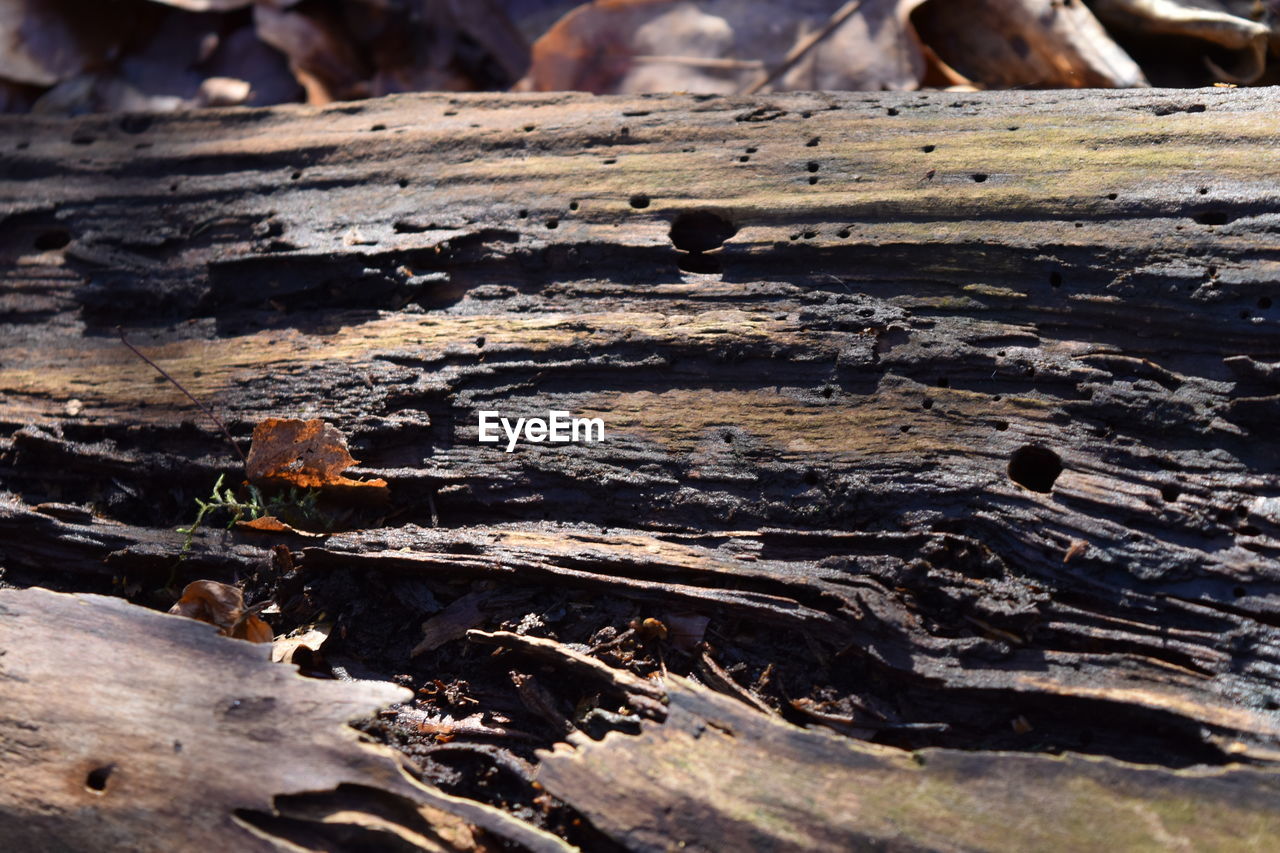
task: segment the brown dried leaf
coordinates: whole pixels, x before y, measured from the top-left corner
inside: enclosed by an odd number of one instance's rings
[[[242,592],[237,587],[214,581],[203,580],[190,583],[184,588],[182,596],[168,612],[217,626],[219,634],[253,642],[270,642],[274,636],[268,624],[252,612],[246,612]]]
[[[801,2],[753,2],[749,0],[699,0],[693,3],[670,0],[604,0],[573,9],[533,45],[533,66],[518,88],[535,91],[572,89],[603,93],[678,91],[726,94],[750,90],[783,64],[790,50],[822,27],[846,5],[838,0],[805,0]],[[771,83],[774,90],[829,89],[912,89],[918,87],[926,66],[908,16],[924,0],[864,0],[851,15]]]
[[[350,455],[344,436],[334,427],[317,418],[311,420],[267,418],[255,427],[246,467],[247,478],[257,486],[319,488],[334,496],[368,500],[386,500],[387,487],[385,480],[359,481],[342,476],[342,472],[358,462]]]
[[[1257,4],[1251,0],[1199,0],[1189,3],[1172,0],[1097,0],[1092,4],[1099,18],[1119,30],[1126,30],[1148,37],[1166,36],[1204,41],[1206,53],[1212,44],[1240,54],[1233,69],[1223,69],[1207,56],[1203,57],[1205,64],[1220,81],[1247,84],[1256,81],[1265,71],[1268,43],[1275,45],[1280,38],[1265,25],[1245,17],[1257,11]]]
[[[308,103],[320,105],[333,101],[362,96],[367,90],[366,81],[370,75],[341,23],[319,10],[313,12],[285,11],[266,4],[259,4],[254,7],[254,20],[259,38],[288,57],[291,70],[307,91]]]
[[[293,528],[273,516],[264,516],[256,519],[245,521],[244,520],[236,522],[237,529],[248,529],[263,532],[294,532]]]
[[[130,25],[139,22],[127,20],[131,16],[118,14],[107,4],[87,3],[76,0],[0,0],[0,77],[10,81],[41,86],[50,86],[100,64],[117,50]]]
[[[275,662],[281,662],[288,663],[292,662],[294,653],[302,647],[313,653],[319,652],[320,648],[327,640],[332,629],[332,623],[318,623],[293,631],[288,635],[273,639],[272,643],[271,660]]]
[[[467,631],[482,624],[485,618],[479,606],[487,599],[483,593],[469,593],[454,601],[439,613],[424,622],[422,626],[423,638],[410,653],[412,657],[433,650],[450,641],[464,637]]]
[[[669,638],[672,646],[683,651],[692,652],[702,643],[705,636],[706,629],[710,621],[708,617],[693,613],[683,613],[679,614],[668,614],[664,617],[669,631]]]
[[[215,52],[202,67],[203,72],[215,77],[228,77],[246,81],[251,89],[245,105],[257,106],[298,101],[302,96],[302,89],[290,71],[286,60],[278,51],[259,40],[253,26],[244,26],[219,39]]]
[[[991,88],[1030,86],[1047,88],[1128,87],[1147,85],[1139,66],[1114,42],[1084,3],[1064,4],[1043,0],[937,0],[924,4],[912,17],[923,39],[944,62],[972,80]]]

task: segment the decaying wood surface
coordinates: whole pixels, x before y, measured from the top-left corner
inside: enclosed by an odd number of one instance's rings
[[[581,595],[586,603],[629,602],[645,614],[707,616],[710,665],[787,716],[900,746],[1081,752],[1174,766],[1280,761],[1280,452],[1274,439],[1280,408],[1280,163],[1273,155],[1280,98],[1268,89],[1078,93],[785,95],[759,98],[416,95],[360,104],[155,117],[1,118],[0,420],[4,424],[0,547],[6,582],[92,589],[163,583],[183,545],[173,528],[236,458],[187,401],[120,345],[115,326],[219,412],[243,441],[262,417],[324,417],[348,434],[362,474],[388,480],[392,504],[381,518],[319,541],[244,532],[201,534],[182,575],[262,577],[276,543],[296,549],[305,577],[423,582],[443,596],[459,582]],[[504,448],[476,442],[479,410],[517,417],[560,409],[605,420],[605,443]],[[349,620],[355,632],[380,620],[388,660],[409,660],[419,616],[373,597]]]
[[[216,849],[227,844],[238,850],[312,849],[320,838],[390,850],[485,850],[499,838],[543,852],[567,850],[563,843],[491,807],[450,797],[414,782],[387,748],[362,742],[345,721],[410,697],[402,687],[371,681],[345,682],[308,679],[268,660],[269,647],[215,636],[210,625],[156,613],[115,598],[34,590],[0,590],[0,740],[6,759],[0,767],[0,832],[13,850],[133,850]]]
[[[681,848],[693,851],[819,849],[1028,850],[1265,849],[1280,830],[1280,776],[1255,769],[1199,771],[1140,768],[1108,760],[928,749],[911,754],[789,726],[674,675],[668,680],[670,711],[663,724],[633,736],[611,733],[599,742],[577,734],[544,759],[540,780],[550,791],[577,804],[599,826],[630,849],[664,851],[678,838]]]

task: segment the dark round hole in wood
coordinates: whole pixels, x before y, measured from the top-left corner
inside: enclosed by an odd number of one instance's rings
[[[819,171],[821,165],[815,161],[809,161],[806,166],[806,170],[812,173]]]
[[[554,229],[558,228],[559,222],[557,218],[552,218],[547,220],[545,224],[547,229]]]
[[[380,132],[386,130],[386,125],[379,123],[371,126],[370,128],[370,132]]]
[[[85,779],[85,787],[91,791],[100,793],[105,792],[109,779],[115,769],[115,764],[108,764],[90,770]]]
[[[632,208],[639,209],[647,208],[650,204],[650,197],[643,193],[637,193],[630,196],[629,203]]]
[[[1247,594],[1247,590],[1241,586],[1235,586],[1232,591],[1233,596],[1238,598],[1243,597]]]
[[[1173,484],[1165,484],[1161,486],[1161,495],[1163,500],[1167,502],[1173,502],[1177,500],[1181,493],[1180,488]]]
[[[127,114],[119,119],[119,126],[124,133],[135,134],[143,133],[148,130],[152,124],[152,118],[144,114]]]
[[[576,201],[572,201],[569,205],[569,210],[576,211],[580,208],[580,204]]]
[[[51,251],[61,249],[67,246],[71,240],[70,232],[65,229],[51,229],[40,234],[33,241],[34,248],[41,251]]]
[[[922,146],[921,151],[925,153],[931,153],[936,150],[936,146],[931,144]]]
[[[988,175],[984,173],[974,173],[971,177],[974,182],[979,183],[985,182],[988,178]]]
[[[1113,192],[1106,195],[1106,199],[1114,201],[1118,199],[1118,194]]]
[[[811,185],[816,185],[819,180],[817,176],[810,176],[807,182]]]
[[[1009,426],[1008,422],[1004,420],[1000,420],[995,422],[994,427],[997,431],[1007,431]]]
[[[1062,286],[1063,280],[1061,273],[1054,271],[1050,273],[1049,280],[1052,287],[1056,288]]]
[[[669,235],[676,248],[687,252],[703,252],[718,248],[728,239],[738,232],[736,227],[726,219],[719,215],[708,211],[694,211],[680,214],[673,223]]]
[[[1043,493],[1049,493],[1063,469],[1060,457],[1053,451],[1040,446],[1028,445],[1015,451],[1008,465],[1008,475],[1013,481],[1030,490]]]

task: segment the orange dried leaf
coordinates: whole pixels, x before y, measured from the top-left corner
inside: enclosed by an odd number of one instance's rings
[[[269,642],[273,635],[270,626],[254,614],[245,612],[243,594],[237,587],[214,581],[202,580],[189,583],[184,589],[181,598],[170,609],[168,613],[194,619],[216,626],[220,634],[256,642]]]
[[[255,427],[246,468],[249,480],[258,486],[295,487],[302,489],[318,488],[336,496],[380,500],[386,500],[387,489],[385,480],[359,481],[342,476],[342,472],[358,462],[350,454],[344,436],[334,427],[317,418],[311,420],[267,418]]]
[[[244,616],[233,626],[229,636],[250,641],[256,643],[271,643],[274,638],[274,633],[268,624],[255,614],[250,613]]]
[[[239,530],[248,530],[263,533],[285,533],[304,538],[324,538],[325,534],[303,530],[294,527],[274,516],[265,516],[252,520],[243,520],[235,522],[235,528]]]
[[[293,528],[273,516],[264,516],[256,519],[245,521],[240,521],[236,523],[236,527],[240,529],[249,529],[264,532],[291,532]]]

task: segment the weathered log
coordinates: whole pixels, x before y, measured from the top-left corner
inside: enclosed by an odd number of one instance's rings
[[[34,590],[0,590],[0,743],[7,759],[0,768],[0,830],[10,850],[161,850],[186,849],[295,850],[320,838],[396,850],[478,850],[500,838],[549,853],[567,849],[561,842],[493,808],[447,796],[413,781],[387,748],[360,742],[345,720],[407,698],[405,689],[379,682],[347,683],[306,679],[268,660],[269,647],[215,636],[210,625],[155,613],[117,599]]]
[[[487,579],[518,588],[583,590],[660,614],[692,611],[711,616],[713,655],[785,712],[798,699],[877,708],[884,722],[944,724],[945,731],[881,729],[876,739],[905,746],[1073,750],[1174,765],[1279,759],[1280,489],[1277,467],[1280,166],[1270,154],[1279,102],[1270,89],[1080,93],[782,95],[760,100],[698,97],[416,96],[320,109],[224,110],[177,116],[0,119],[3,291],[0,295],[0,423],[4,423],[0,554],[8,581],[104,589],[110,576],[164,580],[183,544],[172,528],[235,458],[185,398],[120,345],[115,326],[220,413],[242,440],[264,416],[325,417],[346,432],[366,472],[391,483],[392,509],[318,544],[248,533],[201,535],[181,574],[258,573],[279,540],[302,550],[304,573],[423,578],[443,596],[461,579]],[[527,417],[558,410],[604,419],[605,442],[501,447],[476,441],[480,410]],[[361,619],[401,612],[379,600]]]

